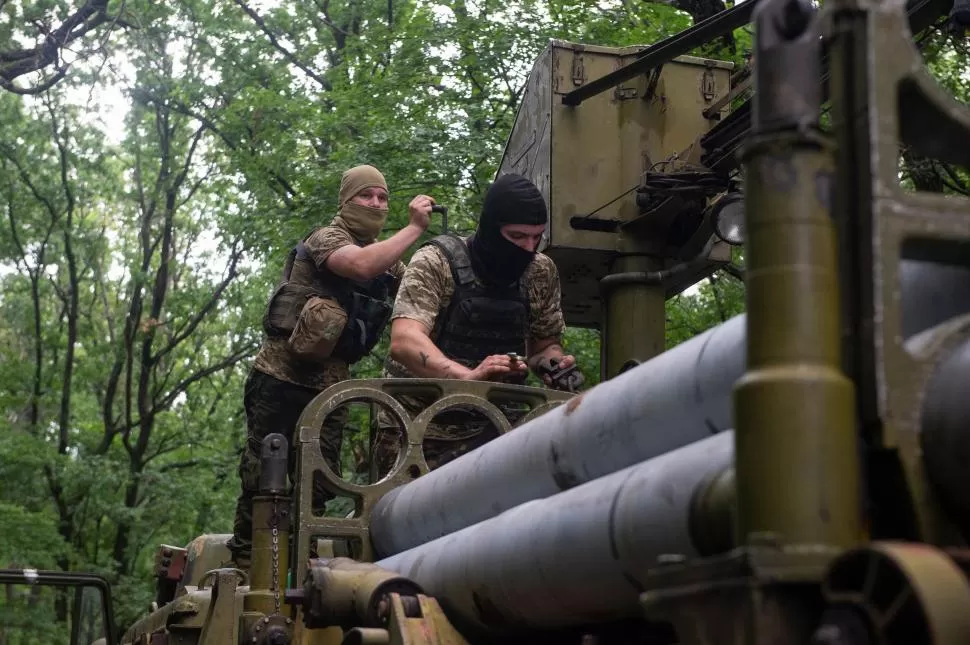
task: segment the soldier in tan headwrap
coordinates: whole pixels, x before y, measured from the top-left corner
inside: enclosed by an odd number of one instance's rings
[[[428,227],[433,198],[418,194],[409,205],[410,224],[386,240],[377,242],[388,213],[388,189],[383,175],[373,166],[361,165],[344,172],[339,193],[339,210],[329,226],[316,228],[289,253],[281,281],[269,301],[263,324],[266,335],[245,385],[244,402],[247,418],[247,441],[239,468],[242,490],[238,499],[234,533],[228,544],[238,565],[247,566],[251,553],[252,501],[258,487],[261,440],[268,434],[278,432],[290,439],[290,478],[295,474],[293,429],[304,408],[322,390],[349,377],[349,366],[368,354],[379,339],[389,317],[392,301],[405,266],[399,259]],[[330,467],[340,476],[339,455],[346,410],[341,408],[329,416],[321,437],[321,450]],[[313,496],[314,511],[321,512],[330,495],[315,481]]]

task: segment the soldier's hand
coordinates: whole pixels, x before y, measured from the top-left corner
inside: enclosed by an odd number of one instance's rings
[[[571,355],[565,355],[555,359],[543,358],[537,365],[537,373],[545,385],[551,388],[574,392],[585,381],[578,369],[569,369],[575,367],[575,358]]]
[[[417,226],[423,230],[427,229],[430,223],[431,208],[435,203],[434,199],[425,195],[418,195],[412,199],[409,205],[409,212],[410,224]]]
[[[488,356],[475,368],[466,376],[466,380],[475,380],[484,381],[499,380],[503,377],[513,373],[525,373],[528,369],[526,363],[518,357],[514,358],[506,354]]]

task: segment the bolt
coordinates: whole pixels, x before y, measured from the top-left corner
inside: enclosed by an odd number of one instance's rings
[[[262,628],[262,625],[258,624],[255,627],[255,631],[260,632]]]
[[[845,607],[834,607],[826,610],[822,618],[821,623],[812,636],[810,645],[868,645],[875,641],[870,631],[866,620],[853,609]]]
[[[687,560],[686,556],[682,554],[662,554],[657,557],[657,565],[670,565],[683,563]]]
[[[846,642],[846,638],[841,628],[836,625],[821,625],[814,634],[812,639],[813,645],[840,645]]]
[[[282,627],[277,627],[267,632],[266,641],[269,645],[287,645],[289,642],[289,638],[287,633]]]
[[[274,449],[279,449],[281,445],[281,442],[279,438],[275,438],[271,440],[271,447]]]

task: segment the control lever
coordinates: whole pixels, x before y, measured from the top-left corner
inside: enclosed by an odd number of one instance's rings
[[[442,233],[447,233],[448,229],[448,208],[445,206],[436,204],[431,207],[431,213],[438,213],[442,215]]]

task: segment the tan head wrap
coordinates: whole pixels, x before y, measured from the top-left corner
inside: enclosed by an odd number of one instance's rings
[[[345,171],[342,177],[339,195],[339,214],[334,219],[334,224],[343,227],[360,242],[369,243],[375,240],[380,233],[387,218],[387,209],[374,208],[350,202],[353,197],[366,188],[379,187],[388,190],[384,175],[374,167],[369,165],[360,165]]]

